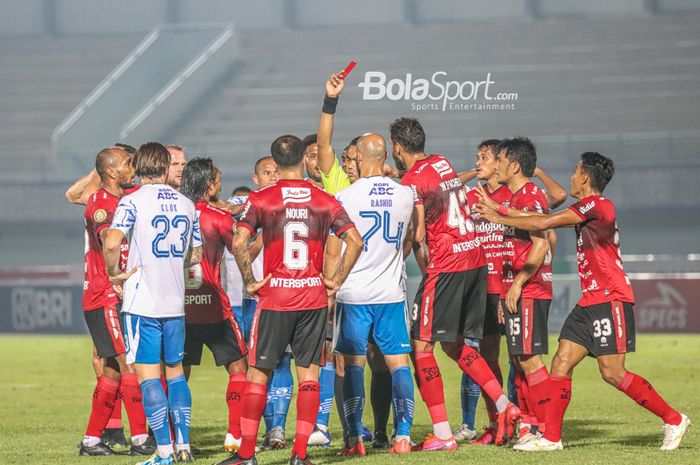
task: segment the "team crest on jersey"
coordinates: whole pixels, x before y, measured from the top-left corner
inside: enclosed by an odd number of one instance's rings
[[[107,212],[103,209],[99,209],[94,212],[93,218],[96,223],[101,223],[105,221],[107,217]]]
[[[305,203],[311,201],[311,189],[307,188],[292,188],[282,187],[283,204],[292,203]]]
[[[435,163],[430,164],[442,178],[443,177],[448,174],[454,171],[448,161],[444,160],[442,160]]]

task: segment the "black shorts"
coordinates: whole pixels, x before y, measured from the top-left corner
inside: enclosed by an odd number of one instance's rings
[[[506,321],[506,343],[510,355],[535,355],[548,353],[548,316],[551,300],[523,298],[518,301],[518,313],[510,313],[505,306],[505,302],[502,302]]]
[[[501,335],[505,334],[505,326],[498,321],[498,307],[500,300],[499,294],[487,294],[483,331],[483,336],[496,335]]]
[[[483,331],[484,316],[486,307],[487,275],[487,267],[479,268],[465,271],[444,273],[429,273],[423,276],[416,295],[411,316],[412,321],[411,334],[412,339],[427,342],[460,342],[460,337],[481,339]]]
[[[200,365],[203,351],[203,346],[206,345],[212,353],[217,366],[226,365],[242,358],[247,352],[245,341],[241,330],[235,318],[232,316],[217,323],[205,324],[186,324],[185,331],[184,355],[183,364],[189,366]]]
[[[272,369],[276,368],[285,352],[288,345],[290,345],[296,365],[306,368],[313,364],[321,366],[324,362],[324,349],[326,337],[328,312],[326,307],[320,309],[293,311],[276,311],[261,309],[256,310],[251,327],[251,336],[248,360],[250,366],[263,369]]]
[[[565,339],[586,347],[590,356],[597,357],[602,355],[621,354],[635,351],[635,329],[633,304],[625,302],[614,301],[583,307],[576,305],[567,318],[562,328],[559,339]]]
[[[116,305],[107,305],[107,306],[84,312],[85,321],[95,346],[97,355],[102,358],[108,358],[117,356],[125,353],[126,351],[121,325],[119,312]]]

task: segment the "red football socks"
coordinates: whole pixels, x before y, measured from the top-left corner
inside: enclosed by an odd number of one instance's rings
[[[495,402],[503,395],[503,388],[486,362],[475,349],[465,344],[462,348],[462,351],[457,362],[461,370],[470,377],[473,381],[477,383],[490,399]]]
[[[298,393],[296,403],[297,410],[296,431],[292,454],[296,453],[301,460],[305,460],[307,456],[307,446],[310,435],[313,431],[320,403],[320,387],[318,381],[306,381],[299,384]]]
[[[519,407],[521,411],[522,419],[522,423],[533,424],[537,424],[537,420],[533,421],[535,414],[534,409],[530,408],[531,401],[529,402],[530,395],[528,386],[525,377],[517,370],[514,381],[518,398]]]
[[[551,375],[549,379],[548,387],[550,401],[545,411],[546,430],[543,437],[549,441],[556,442],[561,440],[561,434],[563,419],[571,398],[572,388],[572,382],[571,377]]]
[[[617,388],[631,398],[640,405],[659,417],[667,424],[676,425],[680,424],[682,418],[679,412],[670,407],[663,398],[659,395],[648,381],[634,373],[627,371]]]
[[[146,418],[142,401],[142,395],[136,373],[127,373],[122,375],[119,389],[126,411],[129,422],[129,427],[131,436],[143,435],[147,434],[146,423]]]
[[[416,376],[419,380],[418,384],[420,393],[423,400],[428,407],[433,425],[448,421],[444,397],[444,389],[441,374],[436,360],[432,351],[415,351]]]
[[[527,384],[532,402],[538,422],[538,431],[544,434],[546,422],[545,420],[546,414],[546,409],[551,400],[549,393],[549,386],[550,376],[547,368],[543,366],[539,369],[531,373],[526,375]]]
[[[490,423],[494,423],[497,422],[498,416],[498,412],[496,408],[495,403],[483,390],[482,392],[482,396],[484,399],[485,405]],[[494,375],[500,386],[504,385],[503,384],[503,379],[501,370],[499,365],[497,361],[487,361],[487,363]]]
[[[247,459],[254,455],[260,421],[264,410],[267,398],[267,385],[253,382],[247,382],[244,396],[242,400],[241,417],[240,421],[242,436],[242,442],[238,454],[241,457]]]
[[[242,399],[245,391],[246,383],[246,372],[238,372],[230,374],[229,380],[226,393],[226,400],[229,413],[229,417],[228,433],[230,433],[236,438],[241,438],[241,428],[240,423],[241,417]]]
[[[93,392],[92,409],[85,435],[100,438],[108,422],[113,410],[119,387],[119,382],[102,376],[97,379],[97,384]]]
[[[108,429],[118,429],[123,427],[122,422],[122,399],[121,390],[119,390],[116,398],[114,404],[114,409],[113,409],[109,420],[105,428]]]

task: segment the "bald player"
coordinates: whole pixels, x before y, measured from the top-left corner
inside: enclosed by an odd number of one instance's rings
[[[343,355],[345,366],[345,376],[343,390],[345,420],[348,428],[349,442],[343,451],[343,455],[367,455],[362,439],[362,414],[365,401],[364,374],[370,333],[383,354],[391,375],[392,396],[397,422],[397,436],[390,453],[410,453],[410,433],[413,417],[413,381],[408,364],[408,355],[411,349],[405,299],[404,281],[402,276],[405,256],[404,250],[410,251],[410,244],[414,239],[410,225],[414,211],[412,191],[383,175],[383,166],[387,156],[385,139],[379,134],[366,134],[357,141],[357,172],[360,178],[350,186],[338,193],[337,197],[362,235],[364,250],[337,296],[335,323],[336,331],[335,350]],[[338,238],[330,237],[326,251],[326,267],[332,271],[340,261],[341,243]]]

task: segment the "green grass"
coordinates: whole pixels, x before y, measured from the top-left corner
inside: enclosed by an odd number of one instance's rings
[[[53,464],[132,464],[137,461],[131,457],[78,458],[76,446],[81,439],[86,425],[94,377],[91,366],[91,343],[87,336],[0,336],[0,464],[48,463]],[[450,453],[420,453],[399,457],[371,451],[368,457],[352,461],[365,464],[404,463],[426,464],[438,461],[472,463],[577,463],[612,465],[668,462],[675,465],[699,463],[697,432],[691,429],[681,449],[670,453],[657,450],[662,438],[661,421],[600,379],[594,359],[583,361],[574,376],[574,392],[564,425],[565,450],[547,455],[529,455],[502,448],[461,445],[458,451]],[[700,363],[700,336],[682,335],[657,336],[643,335],[637,339],[638,352],[629,357],[628,368],[646,377],[671,404],[700,423],[700,402],[696,393]],[[226,377],[223,370],[215,368],[210,356],[205,356],[204,365],[194,370],[191,385],[194,400],[192,442],[200,451],[196,460],[203,464],[214,463],[226,457],[222,447],[227,418],[224,396]],[[448,410],[453,426],[460,420],[459,381],[461,374],[455,364],[442,357],[440,361],[445,382]],[[426,409],[416,390],[416,417],[413,433],[414,439],[419,440],[431,429]],[[318,464],[336,463],[346,459],[336,456],[337,448],[311,450],[311,458]],[[285,464],[291,453],[287,450],[262,453],[257,456],[261,464]],[[335,446],[339,444],[339,424],[334,408],[331,418]],[[288,441],[294,427],[294,406],[288,420]],[[477,424],[483,424],[486,416],[480,403]],[[366,412],[366,424],[371,426],[371,412]]]

